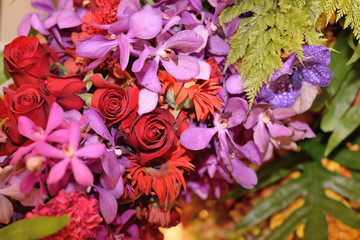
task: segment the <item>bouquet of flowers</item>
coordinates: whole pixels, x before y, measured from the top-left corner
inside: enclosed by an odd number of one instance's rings
[[[175,226],[181,221],[181,203],[191,204],[194,198],[213,199],[238,198],[248,192],[260,189],[278,181],[297,168],[301,168],[302,176],[285,184],[247,214],[237,229],[255,225],[288,205],[303,194],[306,204],[291,216],[288,224],[278,228],[269,235],[270,239],[284,239],[301,223],[305,223],[305,238],[320,231],[315,239],[326,239],[328,232],[315,229],[314,221],[326,226],[325,211],[351,227],[359,228],[360,216],[352,209],[345,210],[341,203],[326,197],[320,190],[324,208],[318,207],[314,188],[329,188],[357,202],[360,198],[355,189],[359,184],[354,179],[329,172],[319,163],[356,130],[360,123],[355,98],[360,86],[355,70],[360,50],[352,38],[342,42],[350,34],[342,30],[343,37],[338,37],[344,15],[346,25],[353,29],[355,38],[359,38],[359,2],[350,0],[343,9],[338,1],[280,1],[266,0],[254,1],[178,0],[145,1],[135,0],[31,0],[32,6],[38,11],[24,16],[18,28],[19,37],[6,45],[2,54],[0,78],[3,82],[11,76],[13,83],[4,88],[4,97],[0,101],[1,140],[0,177],[0,239],[163,239],[160,229]],[[339,54],[330,70],[330,50],[322,44],[325,35],[328,39],[326,46],[333,46],[334,41],[347,52],[353,48],[355,52],[346,66],[343,60],[350,57]],[[333,132],[327,145],[316,123],[310,128],[314,115],[307,113],[310,108],[322,116],[321,129],[326,132]],[[343,148],[348,157],[357,152]],[[329,88],[320,90],[330,84],[333,73],[335,81]],[[349,160],[340,163],[352,168]],[[322,33],[315,23],[323,23]],[[350,220],[339,215],[341,209]],[[301,145],[296,142],[313,138]]]

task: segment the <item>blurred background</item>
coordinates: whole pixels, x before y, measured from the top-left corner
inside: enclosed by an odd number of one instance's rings
[[[31,12],[35,10],[30,6],[30,0],[0,0],[0,47],[1,47],[10,42],[17,36],[17,27],[20,23],[22,17]]]

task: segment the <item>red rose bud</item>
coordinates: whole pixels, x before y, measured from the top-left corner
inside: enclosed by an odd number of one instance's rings
[[[129,134],[126,140],[128,144],[132,146],[137,150],[142,164],[150,160],[163,157],[166,158],[166,154],[172,152],[173,146],[176,146],[177,139],[174,128],[175,120],[174,116],[168,111],[164,109],[160,108],[156,108],[155,110],[149,113],[144,114],[135,119],[132,123]]]
[[[81,80],[78,75],[74,74],[59,76],[53,74],[49,74],[38,79],[38,84],[41,90],[45,95],[52,96],[56,97],[56,102],[64,108],[64,110],[69,110],[73,109],[78,110],[82,109],[84,102],[80,97],[75,94],[81,94],[86,92],[86,83]]]
[[[6,69],[10,74],[14,81],[17,86],[19,87],[25,84],[37,84],[37,79],[45,74],[49,73],[49,69],[52,63],[59,62],[59,59],[56,54],[55,51],[45,44],[41,44],[37,37],[30,37],[20,36],[12,41],[11,43],[5,46],[3,54],[4,54],[4,64]]]
[[[106,120],[106,125],[109,126],[113,124],[120,123],[120,127],[123,131],[128,128],[135,117],[138,109],[139,94],[139,90],[135,87],[130,87],[130,86],[125,89],[115,84],[111,84],[104,79],[98,74],[93,75],[89,78],[98,89],[94,93],[91,101],[91,105],[97,109]]]

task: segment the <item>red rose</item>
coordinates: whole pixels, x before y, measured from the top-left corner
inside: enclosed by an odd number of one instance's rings
[[[79,110],[83,108],[84,102],[80,97],[75,94],[83,94],[86,90],[86,83],[82,81],[79,77],[79,75],[73,74],[66,75],[60,76],[52,74],[48,74],[38,79],[38,84],[41,90],[45,95],[52,96],[56,97],[56,102],[60,105],[66,110],[74,109]]]
[[[166,154],[172,152],[174,146],[176,146],[177,139],[174,128],[175,120],[174,116],[168,111],[164,109],[160,108],[156,108],[155,110],[149,113],[144,114],[136,118],[133,122],[130,128],[129,134],[126,139],[126,142],[137,150],[142,164],[150,160],[157,158],[166,158]]]
[[[46,112],[48,111],[48,105],[51,105],[51,103],[46,103],[39,89],[36,85],[30,84],[26,84],[18,88],[16,92],[10,89],[5,89],[5,103],[8,113],[9,118],[12,122],[16,122],[19,116],[25,116],[31,119],[36,125],[41,127],[45,130],[47,120],[47,116]]]
[[[12,41],[10,44],[6,45],[3,53],[4,55],[4,63],[5,67],[8,71],[12,77],[16,85],[19,87],[25,84],[37,84],[37,78],[49,73],[49,69],[52,63],[59,62],[59,60],[55,52],[55,51],[45,44],[40,44],[38,38],[34,37],[30,37],[20,36]]]
[[[135,87],[130,86],[125,89],[115,84],[111,84],[104,79],[98,74],[90,76],[90,79],[94,85],[99,88],[94,92],[91,102],[91,105],[97,109],[106,120],[107,127],[116,123],[120,123],[120,127],[124,130],[128,128],[131,124],[132,120],[136,117],[136,113],[138,109],[139,94],[139,90]]]

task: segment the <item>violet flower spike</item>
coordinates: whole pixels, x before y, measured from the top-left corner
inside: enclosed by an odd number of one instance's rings
[[[102,156],[105,149],[105,145],[101,143],[95,144],[91,144],[81,148],[79,148],[79,144],[81,139],[80,125],[75,121],[70,121],[68,132],[69,136],[69,140],[67,144],[62,144],[61,149],[59,149],[49,144],[42,142],[36,145],[36,150],[41,154],[46,157],[51,158],[62,159],[54,165],[50,170],[47,182],[51,184],[58,182],[64,175],[70,163],[76,182],[82,185],[92,185],[94,178],[92,173],[90,170],[81,160],[83,157],[90,158],[98,158]]]

